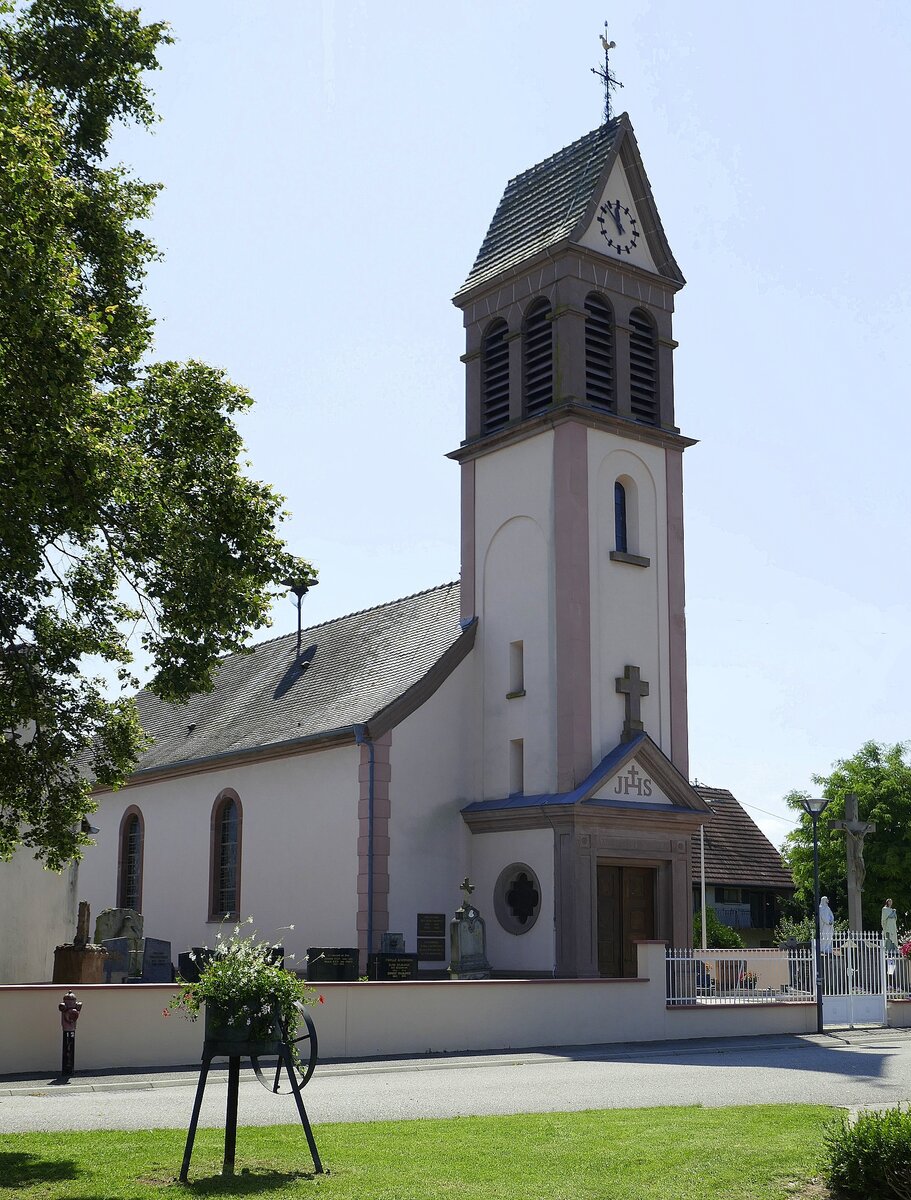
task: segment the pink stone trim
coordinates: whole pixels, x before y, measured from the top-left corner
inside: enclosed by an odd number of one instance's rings
[[[373,741],[374,750],[373,893],[373,933],[375,945],[368,948],[367,941],[368,920],[369,837],[370,761],[370,745],[365,742],[360,745],[358,824],[358,871],[356,883],[358,948],[366,971],[366,956],[380,944],[380,935],[388,931],[389,858],[390,842],[389,836],[391,763],[390,758],[392,734],[388,731]]]
[[[553,459],[554,479],[555,628],[557,727],[557,791],[569,791],[587,776],[592,766],[591,715],[591,608],[587,429],[581,422],[569,421],[554,427]]]
[[[665,454],[666,470],[668,565],[669,678],[671,739],[670,759],[685,778],[689,777],[688,760],[687,660],[686,653],[683,492],[682,451],[667,448]]]
[[[475,594],[475,548],[476,524],[475,460],[462,463],[461,471],[461,620],[466,621],[471,619],[476,615]]]

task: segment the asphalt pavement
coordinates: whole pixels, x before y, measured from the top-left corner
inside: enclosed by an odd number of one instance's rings
[[[858,1029],[815,1035],[762,1037],[576,1047],[460,1056],[433,1056],[319,1064],[303,1096],[312,1123],[325,1123],[692,1104],[714,1107],[744,1104],[819,1103],[849,1108],[886,1107],[911,1100],[911,1030]],[[68,1081],[0,1076],[0,1133],[84,1129],[185,1128],[189,1122],[198,1076],[195,1068],[175,1071],[77,1073]],[[248,1066],[243,1067],[238,1121],[249,1126],[297,1122],[292,1096],[275,1096],[259,1085]],[[224,1125],[226,1070],[211,1071],[199,1125],[217,1127]]]

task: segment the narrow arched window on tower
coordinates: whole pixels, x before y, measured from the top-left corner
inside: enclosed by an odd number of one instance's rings
[[[547,301],[542,299],[532,304],[526,314],[523,331],[523,411],[525,416],[531,416],[541,412],[553,402],[553,361],[551,309]]]
[[[630,396],[632,417],[643,423],[658,424],[658,393],[657,338],[655,326],[649,315],[643,309],[634,309],[629,316],[630,336]]]
[[[622,553],[628,553],[628,536],[626,490],[623,484],[617,480],[614,487],[615,525],[615,551]]]
[[[509,346],[507,338],[508,328],[504,320],[496,320],[488,328],[484,336],[482,346],[482,433],[491,433],[505,426],[509,419]]]
[[[219,795],[213,808],[212,827],[210,917],[239,916],[242,813],[239,798],[234,792],[227,790]]]
[[[585,344],[586,398],[589,403],[615,411],[615,406],[613,313],[610,304],[598,294],[592,293],[585,300]]]
[[[138,808],[134,807],[128,808],[121,822],[118,873],[118,885],[117,894],[119,907],[141,911],[142,897],[142,876],[144,832],[142,816]]]

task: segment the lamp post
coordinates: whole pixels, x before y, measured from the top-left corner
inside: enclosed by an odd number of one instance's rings
[[[814,899],[815,955],[815,982],[817,1013],[817,1033],[823,1033],[823,1007],[819,911],[820,899],[819,876],[818,835],[818,820],[829,803],[828,798],[813,798],[807,797],[801,801],[804,811],[810,815],[812,821],[813,835]]]

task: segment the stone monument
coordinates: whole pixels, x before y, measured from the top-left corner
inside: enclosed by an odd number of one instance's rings
[[[459,889],[465,893],[465,899],[450,923],[450,956],[449,977],[457,979],[485,979],[491,977],[491,970],[486,953],[486,925],[477,908],[470,900],[471,894],[475,889],[466,875]]]
[[[856,794],[848,793],[845,798],[845,820],[835,820],[830,822],[831,828],[844,830],[846,834],[848,917],[849,927],[852,931],[859,932],[863,931],[862,902],[863,885],[865,877],[864,850],[864,841],[866,834],[876,830],[876,823],[860,821],[858,813],[858,800]]]
[[[79,904],[76,935],[73,942],[56,947],[54,959],[53,983],[87,984],[104,982],[103,967],[107,952],[104,947],[89,942],[89,927],[90,915],[89,904],[82,900]]]

